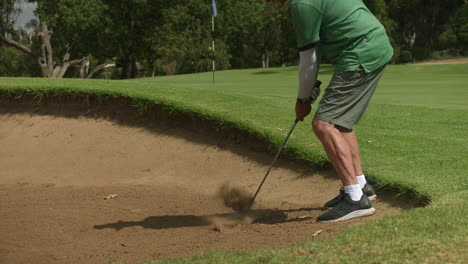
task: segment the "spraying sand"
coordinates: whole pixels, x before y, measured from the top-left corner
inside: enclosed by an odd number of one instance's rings
[[[223,200],[225,206],[234,210],[234,211],[242,213],[247,211],[250,209],[250,205],[252,201],[253,196],[245,189],[239,186],[234,186],[230,183],[224,183],[220,188],[218,192],[218,196]]]

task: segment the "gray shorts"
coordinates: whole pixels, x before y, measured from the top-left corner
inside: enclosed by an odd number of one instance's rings
[[[374,71],[367,73],[361,68],[356,71],[340,72],[334,74],[329,85],[325,90],[325,93],[320,102],[314,118],[340,126],[352,130],[353,126],[358,123],[365,111],[383,73],[386,65],[385,65]]]

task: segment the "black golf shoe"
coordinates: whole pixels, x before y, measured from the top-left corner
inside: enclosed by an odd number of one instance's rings
[[[348,194],[343,192],[343,198],[333,208],[319,216],[317,220],[319,222],[333,222],[346,220],[359,217],[367,216],[371,215],[375,213],[375,209],[373,208],[372,204],[367,195],[363,194],[360,201],[353,201]]]
[[[372,185],[371,185],[367,183],[366,184],[362,189],[362,192],[366,195],[368,196],[369,200],[373,201],[377,199],[377,196]],[[325,203],[324,206],[325,207],[331,208],[338,204],[340,200],[342,200],[344,196],[344,191],[341,187],[339,195]]]

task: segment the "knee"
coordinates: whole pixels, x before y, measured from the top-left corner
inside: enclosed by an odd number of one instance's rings
[[[330,131],[329,131],[333,126],[333,125],[327,122],[317,119],[313,119],[312,124],[312,128],[316,136],[320,139],[324,138]]]

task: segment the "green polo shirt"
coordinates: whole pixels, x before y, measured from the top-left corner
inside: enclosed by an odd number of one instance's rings
[[[335,67],[335,71],[339,72],[346,71],[355,71],[361,66],[367,73],[375,70],[387,63],[393,57],[393,49],[390,44],[385,29],[369,10],[361,0],[290,0],[289,5],[291,18],[295,29],[299,50],[306,50],[318,45],[320,53],[329,58]]]

